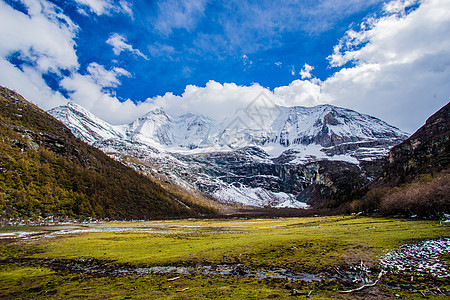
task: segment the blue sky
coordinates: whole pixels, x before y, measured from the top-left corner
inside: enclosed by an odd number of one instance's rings
[[[256,1],[252,3],[241,1],[191,1],[134,1],[130,11],[106,11],[99,15],[87,5],[68,1],[53,1],[80,27],[76,39],[78,58],[82,71],[92,62],[96,62],[108,68],[122,67],[134,76],[121,79],[122,83],[116,90],[118,97],[137,101],[171,92],[180,95],[188,84],[204,86],[210,79],[221,83],[232,82],[241,85],[250,85],[255,82],[271,89],[283,85],[287,85],[295,79],[301,79],[300,71],[305,62],[314,66],[314,75],[324,80],[333,73],[326,58],[333,50],[333,46],[352,25],[357,24],[370,13],[379,12],[382,5],[381,0],[363,1],[341,1],[347,5],[337,6],[328,1]],[[120,35],[124,41],[143,55],[124,50],[117,56],[107,42],[111,37]],[[342,10],[338,15],[335,8]],[[13,4],[18,1],[6,1]]]
[[[178,114],[189,111],[205,114],[220,119],[249,102],[262,91],[272,95],[275,103],[282,105],[313,105],[330,103],[374,115],[411,133],[421,126],[427,117],[450,100],[450,4],[444,0],[360,0],[238,1],[176,0],[172,1],[50,0],[0,0],[0,39],[11,42],[0,45],[0,84],[13,88],[46,110],[71,100],[75,101],[105,120],[115,124],[128,122],[157,106],[163,106],[169,113]]]

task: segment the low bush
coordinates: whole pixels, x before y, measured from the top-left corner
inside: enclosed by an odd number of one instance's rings
[[[381,212],[391,215],[399,214],[404,215],[416,215],[423,218],[441,218],[446,213],[450,213],[450,175],[447,174],[436,178],[428,182],[422,182],[411,184],[401,188],[396,188],[381,199],[380,208]]]

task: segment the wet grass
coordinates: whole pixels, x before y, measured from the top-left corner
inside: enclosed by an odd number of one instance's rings
[[[313,291],[310,298],[325,299],[335,296],[346,298],[360,297],[357,294],[341,294],[337,291],[349,288],[348,284],[337,280],[317,282],[291,282],[285,279],[257,279],[251,278],[198,275],[181,275],[180,280],[166,281],[174,275],[157,275],[109,277],[99,277],[52,270],[42,265],[30,266],[23,262],[16,262],[11,258],[59,259],[95,258],[133,266],[158,266],[171,265],[186,266],[224,264],[243,264],[254,267],[264,267],[269,269],[286,268],[294,272],[321,273],[333,272],[339,267],[357,264],[362,260],[368,266],[376,264],[378,257],[387,251],[405,243],[417,240],[450,236],[449,228],[433,221],[417,221],[398,219],[339,216],[335,217],[300,218],[248,220],[233,219],[229,220],[192,220],[116,223],[90,225],[88,229],[95,229],[100,231],[42,237],[32,240],[0,240],[0,259],[4,260],[0,267],[0,298],[51,298],[58,299],[83,297],[93,299],[123,299],[127,297],[147,299],[200,299],[204,298],[247,299],[290,298],[294,290],[304,294]],[[423,297],[420,292],[391,290],[384,286],[371,287],[373,298],[388,298],[400,292],[404,298]],[[440,282],[441,289],[450,288],[446,280]],[[364,291],[360,298],[371,298],[370,293]],[[425,280],[418,288],[426,290]],[[408,280],[392,278],[393,281]],[[113,228],[120,231],[107,231]]]
[[[75,258],[82,257],[112,260],[122,263],[150,266],[158,265],[242,263],[247,265],[273,267],[286,266],[295,271],[315,272],[360,260],[371,262],[386,251],[411,240],[427,238],[435,238],[449,235],[448,227],[439,226],[437,222],[343,217],[327,217],[327,218],[260,220],[245,221],[241,220],[197,221],[184,221],[132,224],[120,224],[125,227],[133,225],[135,229],[119,232],[97,232],[65,236],[49,239],[40,246],[43,252],[33,256],[43,258]],[[145,228],[152,228],[148,232]]]
[[[85,298],[90,299],[284,299],[289,298],[294,287],[306,294],[313,289],[318,288],[316,284],[304,283],[291,283],[281,280],[259,280],[231,277],[226,278],[214,276],[195,275],[183,276],[179,280],[171,281],[167,275],[138,276],[125,276],[118,278],[103,277],[99,278],[89,276],[68,274],[58,275],[47,269],[10,267],[6,270],[0,271],[0,298],[5,299],[16,299],[22,297],[32,299],[38,298],[63,299]],[[333,283],[321,287],[324,292],[312,294],[314,299],[327,299],[331,292],[339,288],[338,284]],[[331,290],[326,293],[326,289]]]

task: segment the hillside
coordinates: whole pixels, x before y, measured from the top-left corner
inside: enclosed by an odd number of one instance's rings
[[[391,183],[398,184],[410,182],[420,175],[438,173],[448,169],[450,164],[450,103],[448,103],[428,119],[424,125],[420,128],[410,137],[400,144],[392,148],[389,154],[389,160],[384,169],[384,180]]]
[[[445,214],[450,214],[450,171],[449,167],[450,159],[450,102],[426,120],[426,123],[410,137],[398,145],[392,148],[382,167],[382,174],[376,178],[362,189],[352,191],[354,195],[364,195],[358,200],[346,204],[345,209],[351,211],[358,211],[369,212],[380,211],[386,214],[399,214],[407,216],[416,215],[422,217],[443,218]]]
[[[201,213],[211,213],[213,209],[199,200],[177,189],[170,191],[164,188],[155,180],[140,174],[109,157],[99,150],[76,138],[65,125],[34,105],[28,102],[16,93],[0,86],[0,218],[35,218],[52,216],[63,218],[67,217],[74,218],[146,219],[150,218],[187,215],[197,215]]]

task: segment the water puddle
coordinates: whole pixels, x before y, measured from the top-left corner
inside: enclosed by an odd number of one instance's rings
[[[135,267],[124,265],[118,265],[111,262],[94,259],[81,259],[28,259],[28,261],[38,262],[58,271],[66,271],[104,277],[127,275],[135,275],[142,276],[156,274],[183,275],[198,274],[212,276],[228,276],[245,277],[259,279],[277,278],[278,279],[287,279],[293,281],[300,281],[317,282],[331,279],[336,277],[326,276],[321,274],[295,273],[283,268],[272,270],[261,268],[254,268],[243,264],[211,265],[181,266],[163,266],[141,267]],[[355,277],[350,275],[347,279]]]
[[[286,279],[294,281],[309,281],[307,282],[320,281],[327,279],[323,275],[319,275],[306,273],[302,273],[296,274],[284,269],[271,270],[260,268],[251,268],[245,265],[238,264],[236,265],[225,265],[207,266],[201,265],[193,267],[162,266],[157,266],[153,267],[136,269],[137,272],[141,274],[196,274],[209,275],[232,276],[248,277],[258,279],[265,279],[269,278]]]

